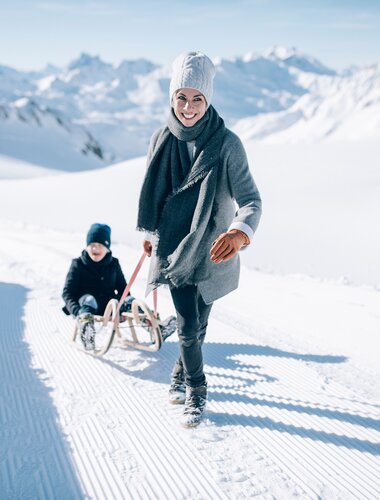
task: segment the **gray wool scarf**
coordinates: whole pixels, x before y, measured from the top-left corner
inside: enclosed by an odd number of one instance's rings
[[[213,222],[214,201],[218,174],[219,154],[225,132],[224,122],[211,105],[202,119],[192,127],[186,127],[177,119],[172,109],[167,125],[158,136],[146,174],[140,196],[138,219],[138,229],[158,235],[157,256],[157,264],[154,274],[155,284],[168,283],[176,287],[197,283],[207,277],[198,266],[208,251],[208,243],[203,241],[206,228]],[[195,140],[195,151],[193,162],[190,163],[186,142]]]

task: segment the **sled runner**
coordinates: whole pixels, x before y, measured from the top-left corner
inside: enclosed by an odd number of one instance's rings
[[[168,317],[165,321],[161,321],[157,312],[157,290],[153,291],[154,301],[154,313],[148,306],[145,301],[138,299],[133,300],[130,312],[120,312],[120,308],[128,294],[131,287],[140,269],[145,258],[145,254],[143,254],[119,302],[115,299],[111,299],[108,303],[102,316],[94,316],[95,338],[95,349],[84,351],[95,356],[100,356],[107,353],[114,341],[116,346],[121,347],[132,347],[141,350],[153,352],[157,351],[161,348],[163,341],[171,335],[176,329],[176,318],[173,316]],[[80,336],[79,327],[77,323],[71,340],[83,348]]]
[[[151,310],[148,306],[145,301],[136,299],[132,303],[132,308],[130,312],[124,312],[119,315],[118,308],[118,301],[112,298],[107,305],[103,316],[94,316],[95,328],[95,350],[85,352],[97,356],[105,355],[113,343],[118,347],[129,347],[152,352],[158,351],[161,347],[164,340],[170,336],[176,329],[176,319],[172,315],[163,322],[156,318]],[[78,324],[76,324],[72,338],[72,341],[82,348]]]

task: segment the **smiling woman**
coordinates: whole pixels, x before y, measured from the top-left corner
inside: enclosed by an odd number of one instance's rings
[[[259,222],[261,211],[261,198],[251,175],[243,146],[238,137],[226,128],[223,120],[211,104],[215,71],[212,61],[202,52],[191,52],[178,56],[174,62],[169,94],[171,109],[167,126],[153,134],[148,155],[148,168],[140,195],[138,229],[151,233],[152,237],[143,241],[144,253],[152,257],[148,280],[148,291],[164,284],[168,284],[177,314],[180,355],[172,371],[172,382],[169,389],[169,403],[185,405],[181,423],[186,427],[194,427],[201,421],[207,398],[207,384],[203,368],[202,347],[213,302],[237,288],[239,279],[239,250],[250,243]],[[239,207],[236,213],[234,200]]]
[[[187,128],[193,125],[202,118],[206,111],[207,105],[205,97],[196,90],[189,88],[185,88],[176,92],[172,100],[173,109],[176,116]]]

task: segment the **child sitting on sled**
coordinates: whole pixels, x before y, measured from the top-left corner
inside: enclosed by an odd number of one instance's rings
[[[94,314],[102,315],[109,300],[113,298],[120,300],[127,283],[117,258],[113,257],[111,250],[111,229],[107,224],[93,223],[88,231],[86,241],[87,246],[79,257],[72,260],[71,266],[67,274],[62,296],[65,302],[63,310],[66,314],[71,314],[77,318],[81,340],[86,350],[95,350],[95,337]],[[133,298],[129,293],[121,308],[121,312],[130,310]]]

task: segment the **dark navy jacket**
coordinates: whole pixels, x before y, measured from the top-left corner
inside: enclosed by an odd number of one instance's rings
[[[103,314],[105,308],[108,302],[111,298],[115,298],[119,300],[127,284],[119,263],[118,259],[112,256],[111,252],[107,253],[105,257],[99,262],[95,262],[91,259],[86,250],[83,250],[81,256],[72,260],[71,266],[67,275],[62,295],[65,302],[64,313],[76,316],[80,308],[78,301],[80,297],[87,294],[93,295],[97,301],[98,305],[98,309],[97,314]]]

